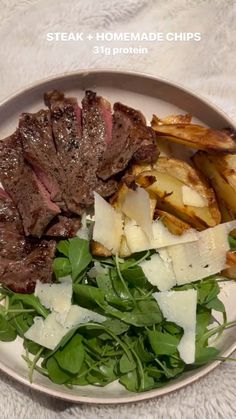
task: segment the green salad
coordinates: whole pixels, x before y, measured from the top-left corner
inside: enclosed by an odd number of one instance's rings
[[[52,316],[55,306],[50,308],[35,294],[30,295],[15,293],[5,288],[1,288],[0,339],[5,342],[13,341],[18,336],[22,338],[25,352],[22,356],[29,368],[29,380],[33,381],[33,372],[35,371],[48,377],[52,382],[70,387],[75,385],[82,386],[89,385],[104,386],[116,380],[128,390],[134,392],[140,392],[164,386],[171,380],[185,372],[196,368],[213,360],[220,359],[218,350],[208,339],[219,336],[225,329],[234,326],[236,322],[227,322],[225,308],[219,298],[220,286],[216,275],[194,283],[173,287],[169,294],[161,292],[148,281],[141,266],[143,261],[150,260],[156,252],[152,250],[135,254],[122,260],[117,256],[98,258],[92,256],[89,249],[89,241],[77,237],[72,239],[60,241],[57,247],[57,253],[54,262],[54,271],[56,282],[52,286],[71,286],[72,292],[71,307],[76,307],[77,313],[82,313],[77,322],[71,322],[70,326],[65,327],[66,312],[57,313],[56,321],[60,324],[61,338],[53,349],[38,343],[42,339],[38,336],[33,340],[26,337],[36,321],[43,327],[48,316]],[[159,295],[176,295],[181,291],[187,292],[193,289],[197,296],[195,313],[196,317],[194,347],[194,362],[186,363],[180,355],[180,343],[186,330],[176,322],[168,320],[168,316],[164,315],[158,302]],[[218,323],[213,315],[213,310],[222,313],[222,324]],[[39,336],[39,326],[37,332]]]

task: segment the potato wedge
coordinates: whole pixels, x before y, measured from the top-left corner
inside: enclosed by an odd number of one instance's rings
[[[224,269],[221,273],[221,275],[227,278],[234,279],[236,279],[236,252],[228,251],[226,255],[226,262],[228,266],[228,268]]]
[[[104,246],[100,243],[96,241],[92,240],[90,243],[90,250],[93,256],[102,257],[106,257],[111,256],[112,253]]]
[[[191,148],[196,149],[211,151],[236,152],[236,143],[234,140],[227,132],[208,128],[195,124],[185,124],[181,123],[173,124],[160,125],[154,116],[151,123],[152,128],[156,131],[157,135],[157,141],[168,141],[182,144]]]
[[[214,191],[209,186],[202,176],[193,168],[188,164],[182,161],[165,157],[159,157],[158,161],[153,165],[153,169],[142,172],[136,176],[136,183],[146,188],[148,192],[151,192],[156,195],[157,201],[156,207],[161,210],[165,211],[174,215],[198,230],[202,230],[208,227],[212,227],[220,223],[221,219],[221,215],[216,201]],[[183,199],[182,188],[185,185],[193,189],[205,200],[206,205],[199,207],[192,205],[184,205]],[[137,173],[137,167],[133,171]]]
[[[163,118],[159,118],[155,115],[153,115],[153,118],[152,123],[156,125],[160,125],[179,124],[190,124],[192,119],[192,115],[190,114],[185,114],[183,115],[179,114],[177,115],[170,115]]]
[[[225,202],[217,197],[218,198],[217,200],[220,212],[221,212],[221,221],[222,223],[234,220],[235,219],[235,215],[232,210],[228,208]]]
[[[93,256],[100,257],[108,257],[112,255],[112,253],[104,246],[100,243],[92,240],[90,244],[90,250]],[[119,257],[123,258],[131,255],[131,252],[128,246],[125,236],[122,236],[119,251]]]
[[[168,229],[172,234],[177,235],[181,235],[186,231],[192,227],[187,223],[178,218],[172,214],[169,213],[165,211],[159,210],[161,209],[156,209],[155,214],[159,217],[162,222]]]
[[[208,179],[212,185],[214,189],[217,196],[219,202],[224,202],[226,207],[236,215],[236,155],[224,155],[218,156],[200,151],[193,156],[193,161],[195,165]]]

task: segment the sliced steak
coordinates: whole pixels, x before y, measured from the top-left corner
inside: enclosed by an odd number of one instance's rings
[[[9,195],[1,188],[0,189],[0,228],[4,227],[6,229],[9,231],[17,232],[18,233],[23,234],[23,228],[22,221],[21,219],[18,211]]]
[[[57,155],[64,171],[67,183],[67,198],[66,200],[68,208],[73,212],[78,214],[82,214],[84,210],[84,207],[75,202],[73,198],[74,192],[70,193],[71,187],[71,174],[79,158],[79,149],[82,136],[82,117],[81,110],[75,98],[65,98],[63,93],[56,90],[45,93],[44,98],[45,104],[50,108],[52,125],[54,140],[56,147]]]
[[[63,198],[65,188],[64,181],[65,175],[57,156],[55,147],[52,135],[52,131],[50,115],[50,111],[45,110],[41,110],[34,114],[25,113],[20,116],[19,126],[23,149],[24,158],[31,164],[38,178],[45,187],[49,191],[51,200],[57,203],[61,208],[66,209],[66,205]]]
[[[1,257],[0,258],[0,267],[1,283],[15,292],[24,293],[29,293],[33,292],[36,284],[36,281],[39,280],[44,283],[52,282],[52,264],[55,253],[56,246],[56,242],[52,240],[50,241],[43,240],[36,245],[35,245],[34,249],[23,258],[19,260],[11,260]]]
[[[104,182],[96,176],[97,168],[102,155],[107,145],[111,140],[111,130],[112,126],[111,109],[109,102],[90,91],[86,91],[85,97],[82,102],[82,113],[75,98],[65,98],[63,94],[56,91],[45,94],[45,103],[50,107],[54,138],[56,145],[58,155],[65,171],[68,179],[69,190],[71,191],[71,201],[68,205],[69,209],[74,212],[80,214],[93,203],[93,191],[96,191],[105,197],[111,195],[116,189],[116,183],[113,179],[108,182]]]
[[[0,256],[1,256],[8,259],[19,260],[25,255],[26,243],[26,237],[20,234],[16,232],[18,231],[7,230],[4,226],[0,226]]]
[[[69,174],[77,160],[80,143],[82,136],[82,119],[81,110],[75,98],[65,98],[63,93],[54,90],[45,94],[44,96],[45,104],[51,109],[51,117],[54,139],[58,157],[66,173]]]
[[[103,155],[97,171],[97,174],[101,179],[106,180],[125,169],[132,158],[137,162],[153,163],[156,161],[159,154],[156,141],[155,140],[155,133],[151,128],[146,126],[146,121],[144,116],[138,111],[119,103],[115,103],[114,106],[113,123],[112,140],[108,145]]]
[[[44,236],[63,238],[70,238],[75,237],[78,230],[80,229],[81,225],[81,218],[79,217],[72,217],[70,218],[62,215],[58,215],[60,216],[55,217],[51,223],[49,225],[46,230],[44,234]]]
[[[24,235],[23,225],[18,212],[13,202],[8,194],[0,187],[0,256],[9,259],[18,260],[22,258],[25,254],[29,253],[32,247],[32,243],[33,239],[26,238]]]
[[[16,131],[13,135],[0,142],[0,179],[6,192],[9,194],[18,210],[20,214],[23,223],[24,231],[27,236],[32,235],[37,237],[41,237],[46,227],[53,218],[60,212],[60,208],[50,200],[50,196],[46,189],[37,178],[31,167],[24,161],[20,135],[19,131]]]
[[[74,197],[86,207],[88,207],[93,204],[94,200],[93,192],[95,191],[104,197],[109,197],[117,190],[117,182],[113,179],[105,182],[97,177],[96,173],[101,159],[107,146],[111,141],[112,120],[110,103],[103,98],[90,91],[86,91],[85,96],[82,101],[82,117],[83,135],[81,140],[80,153],[80,159],[81,171],[76,166],[73,172],[73,190],[77,191],[76,192]]]

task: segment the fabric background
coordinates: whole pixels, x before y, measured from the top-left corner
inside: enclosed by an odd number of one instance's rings
[[[165,77],[183,84],[214,102],[236,121],[236,109],[234,101],[236,90],[235,66],[236,38],[236,0],[86,0],[0,0],[0,100],[31,83],[42,78],[67,71],[88,68],[120,68],[146,72]],[[227,419],[236,417],[236,364],[226,363],[198,382],[170,395],[157,399],[132,405],[99,407],[83,405],[74,405],[39,394],[13,381],[2,373],[0,380],[0,419],[35,419],[100,418],[120,418],[124,419],[139,418],[213,419],[218,418]],[[94,55],[91,51],[93,43],[49,43],[46,39],[46,32],[93,31],[99,31],[202,32],[202,42],[149,43],[149,55],[122,55],[116,56]]]

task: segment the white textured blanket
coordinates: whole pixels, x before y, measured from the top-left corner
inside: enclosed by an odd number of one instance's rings
[[[177,81],[209,98],[236,120],[236,108],[235,104],[236,84],[235,67],[236,39],[235,34],[236,4],[235,0],[68,0],[0,0],[0,100],[31,83],[42,78],[55,74],[85,68],[122,68],[148,72]],[[132,405],[103,407],[81,405],[77,406],[41,395],[13,381],[2,373],[0,381],[0,419],[7,419],[68,419],[72,417],[81,418],[116,418],[129,419],[134,418],[193,419],[230,419],[236,418],[236,364],[226,363],[198,382],[173,394],[157,399]],[[115,55],[93,54],[91,50],[93,44],[89,41],[80,43],[72,42],[63,42],[51,43],[46,40],[46,32],[87,32],[104,30],[120,32],[200,32],[202,37],[201,42],[172,42],[148,43],[149,53],[141,55]]]

